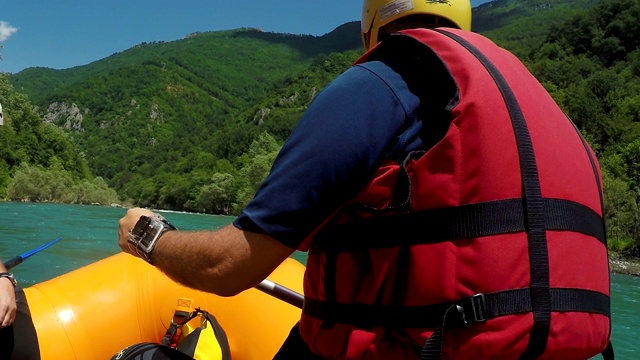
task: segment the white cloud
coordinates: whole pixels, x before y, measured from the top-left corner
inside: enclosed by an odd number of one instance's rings
[[[16,28],[11,26],[8,22],[4,21],[0,21],[0,41],[4,41],[6,40],[14,33],[19,29]]]

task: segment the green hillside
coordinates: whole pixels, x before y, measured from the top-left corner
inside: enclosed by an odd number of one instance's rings
[[[4,74],[0,74],[0,97],[3,107],[3,121],[0,127],[0,199],[10,198],[15,201],[49,201],[86,204],[97,203],[107,204],[119,202],[118,196],[101,177],[92,177],[84,154],[71,134],[52,124],[44,121],[36,112],[26,96],[15,91]]]
[[[239,158],[264,131],[272,131],[281,142],[299,119],[300,110],[289,116],[287,122],[275,121],[259,122],[268,126],[256,126],[252,119],[262,110],[256,107],[276,85],[294,81],[304,88],[314,88],[318,91],[339,72],[347,68],[352,60],[342,61],[339,69],[330,68],[331,72],[320,77],[308,68],[320,62],[324,68],[332,54],[360,48],[359,23],[348,23],[321,37],[268,33],[253,29],[245,29],[193,34],[182,40],[166,43],[143,44],[87,65],[64,70],[28,69],[10,77],[14,86],[31,97],[45,120],[68,130],[83,150],[93,173],[105,178],[124,197],[142,205],[178,209],[190,209],[198,194],[187,189],[198,189],[209,181],[219,164],[224,168],[231,161],[237,169]],[[183,191],[179,194],[167,195],[166,191]],[[275,110],[269,117],[281,119]],[[303,107],[312,99],[308,95],[303,102]]]
[[[301,69],[314,57],[320,54],[350,50],[361,46],[359,38],[344,35],[359,32],[359,22],[348,23],[321,37],[301,35],[269,33],[249,28],[225,31],[193,33],[181,40],[169,42],[142,43],[134,47],[87,65],[61,70],[42,68],[29,68],[11,76],[11,82],[16,89],[28,95],[36,104],[66,88],[76,86],[83,81],[127,67],[137,66],[147,63],[169,64],[173,63],[198,76],[204,81],[220,85],[224,90],[241,91],[234,96],[242,98],[244,91],[260,92],[270,80]],[[250,82],[254,80],[252,84],[245,85],[246,90],[232,87],[224,88],[226,82]]]
[[[519,57],[527,56],[529,51],[538,47],[543,43],[552,26],[560,24],[577,14],[587,9],[594,7],[598,0],[497,0],[481,5],[473,9],[472,30],[488,37],[499,45],[508,49]]]

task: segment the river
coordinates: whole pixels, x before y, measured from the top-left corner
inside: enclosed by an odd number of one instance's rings
[[[0,258],[5,261],[17,255],[22,254],[56,238],[63,237],[57,244],[35,255],[12,270],[23,288],[47,280],[119,252],[117,241],[117,220],[125,214],[125,209],[107,207],[57,204],[5,203],[0,202]],[[611,289],[612,306],[613,342],[617,359],[640,360],[640,278],[626,275],[613,274]],[[162,213],[180,229],[203,229],[218,228],[231,222],[234,218],[200,214],[171,212]],[[304,263],[304,254],[297,253],[293,256]]]

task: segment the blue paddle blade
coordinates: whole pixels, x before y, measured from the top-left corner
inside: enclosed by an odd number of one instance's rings
[[[57,242],[63,238],[61,237],[58,238],[50,242],[44,244],[40,246],[39,247],[24,253],[19,256],[23,258],[23,260],[25,260],[29,257],[53,245]]]
[[[17,256],[3,263],[6,269],[8,270],[18,265],[31,256],[53,245],[63,238],[60,237],[52,241],[44,244],[34,249]]]

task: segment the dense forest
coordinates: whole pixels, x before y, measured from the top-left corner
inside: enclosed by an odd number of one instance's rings
[[[362,53],[357,22],[353,21],[321,37],[266,33],[252,28],[192,34],[179,41],[142,44],[93,63],[66,70],[31,68],[16,74],[0,75],[0,94],[6,120],[0,131],[0,198],[16,200],[135,204],[139,206],[221,214],[235,214],[254,194],[282,144],[314,96]],[[607,224],[612,251],[631,256],[640,255],[640,86],[640,0],[496,0],[473,9],[473,30],[486,36],[517,55],[546,88],[582,132],[599,156],[604,176]]]
[[[2,100],[4,119],[3,124],[0,128],[0,197],[20,201],[50,201],[85,204],[99,203],[106,204],[119,203],[119,198],[115,190],[109,187],[105,180],[100,177],[93,177],[84,155],[77,146],[71,134],[48,122],[43,121],[25,95],[13,91],[6,75],[0,75],[0,96]]]

